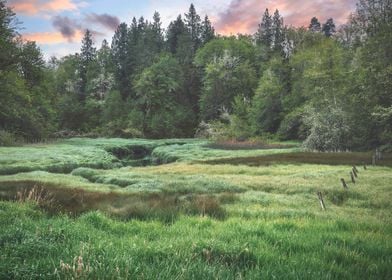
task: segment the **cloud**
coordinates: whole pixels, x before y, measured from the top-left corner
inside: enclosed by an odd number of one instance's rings
[[[54,16],[52,20],[52,24],[55,29],[59,31],[61,35],[69,41],[72,42],[75,38],[75,34],[82,29],[80,25],[75,21],[65,16]]]
[[[64,11],[73,11],[77,10],[79,4],[76,3],[72,0],[10,0],[8,4],[16,13],[25,14],[30,16],[39,14],[44,13],[50,13]]]
[[[220,12],[214,20],[215,27],[219,33],[226,34],[249,33],[255,32],[264,12],[267,7],[272,15],[276,8],[284,18],[285,24],[296,26],[307,26],[313,16],[318,17],[322,23],[325,19],[332,17],[337,24],[342,24],[346,21],[350,13],[354,10],[355,6],[356,0],[306,0],[301,1],[293,0],[232,0],[229,6],[224,11]]]
[[[57,31],[53,32],[41,32],[27,33],[23,34],[23,38],[26,40],[30,41],[34,41],[38,43],[39,44],[48,44],[46,45],[55,44],[66,43],[70,42],[70,40],[63,36],[64,35],[60,32]],[[76,30],[74,34],[73,35],[72,40],[76,40],[80,41],[81,40],[83,36],[83,32],[80,30]]]
[[[115,16],[110,15],[105,13],[106,14],[101,14],[91,13],[86,16],[86,21],[95,24],[93,23],[98,24],[108,29],[113,31],[116,30],[116,29],[120,23],[120,19]]]
[[[70,19],[69,17],[65,16],[54,16],[52,19],[52,24],[53,26],[63,37],[64,38],[70,42],[74,42],[76,40],[80,40],[80,36],[77,35],[82,34],[87,30],[88,29],[89,29],[94,37],[101,37],[106,35],[107,34],[91,29],[92,28],[87,28],[79,23],[78,21],[74,19]]]

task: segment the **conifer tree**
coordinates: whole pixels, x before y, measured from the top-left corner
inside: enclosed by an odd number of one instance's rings
[[[206,15],[202,24],[201,29],[201,43],[204,45],[210,41],[215,38],[215,30],[211,23],[207,15]]]
[[[163,47],[164,41],[162,26],[161,18],[159,13],[157,12],[155,12],[153,16],[153,22],[151,26],[152,34],[153,38],[153,42],[157,51],[158,52],[162,51]]]
[[[269,48],[271,48],[273,44],[273,29],[272,18],[269,13],[269,9],[266,9],[262,18],[262,20],[258,27],[258,30],[256,34],[256,43],[259,45],[263,44],[265,46]]]
[[[82,40],[81,52],[79,58],[79,97],[80,101],[84,102],[87,96],[88,71],[91,64],[96,58],[96,50],[93,42],[92,35],[91,31],[87,29]]]
[[[179,44],[181,40],[181,36],[182,37],[186,36],[187,32],[187,30],[184,22],[180,14],[175,21],[171,22],[168,28],[167,33],[167,45],[168,49],[172,54],[176,54],[178,50]]]
[[[112,40],[112,45],[111,49],[112,57],[114,68],[114,75],[117,87],[123,99],[126,100],[129,94],[130,82],[129,72],[128,65],[128,27],[126,23],[121,23],[116,30]]]
[[[325,22],[327,23],[323,24],[322,31],[325,35],[327,37],[331,37],[336,31],[336,27],[334,23],[332,18],[330,18]]]
[[[313,17],[311,20],[309,27],[309,30],[312,32],[320,32],[321,30],[321,25],[318,19],[316,18],[318,17]]]
[[[191,38],[193,45],[193,52],[194,52],[199,48],[201,41],[201,26],[202,28],[201,20],[200,16],[197,13],[195,8],[193,4],[191,4],[189,10],[187,14],[185,14],[185,24],[187,28]]]
[[[278,10],[276,10],[274,14],[272,22],[273,36],[273,47],[274,51],[278,52],[283,53],[283,46],[285,38],[284,37],[283,23],[283,19],[280,15]]]

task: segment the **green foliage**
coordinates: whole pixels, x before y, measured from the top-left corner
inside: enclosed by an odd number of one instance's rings
[[[234,37],[221,37],[223,38],[218,38],[211,41],[198,51],[196,55],[195,60],[196,65],[203,68],[207,66],[211,63],[215,62],[215,60],[223,57],[228,54],[239,59],[240,62],[244,62],[255,63],[255,49],[250,40],[242,39],[237,39]]]
[[[227,51],[223,57],[207,65],[202,94],[200,101],[201,116],[203,120],[210,120],[217,119],[219,115],[227,111],[230,113],[232,112],[232,105],[236,96],[243,98],[249,99],[253,96],[253,91],[256,85],[256,73],[253,67],[247,62],[241,63],[241,60]]]
[[[163,55],[157,62],[150,67],[145,69],[138,80],[135,83],[135,88],[137,95],[137,109],[140,113],[138,119],[140,123],[138,127],[142,130],[144,134],[151,137],[182,136],[186,127],[186,123],[190,123],[192,120],[189,110],[180,103],[183,93],[181,90],[183,79],[179,65],[176,59],[169,55]]]
[[[10,132],[2,130],[0,130],[0,146],[14,146],[18,144],[18,141],[16,136]]]
[[[266,70],[263,75],[260,81],[253,100],[251,112],[251,117],[253,129],[255,134],[262,134],[263,132],[267,132],[272,133],[276,132],[279,127],[281,119],[281,98],[283,91],[283,87],[278,78],[274,72],[270,70]]]
[[[35,42],[25,42],[17,36],[15,16],[2,0],[0,7],[0,129],[34,142],[40,139],[62,134],[54,131],[71,131],[73,135],[100,135],[120,137],[189,137],[194,135],[200,121],[208,122],[214,136],[242,140],[252,137],[272,137],[284,139],[303,140],[310,134],[319,144],[312,146],[331,147],[326,137],[316,136],[320,124],[316,116],[305,120],[304,107],[323,114],[334,106],[344,113],[346,137],[339,137],[339,149],[347,148],[358,150],[390,145],[390,133],[389,118],[382,117],[382,111],[392,106],[391,94],[391,17],[389,1],[361,0],[345,25],[337,28],[331,18],[322,26],[316,17],[312,17],[309,28],[286,27],[279,11],[272,13],[266,9],[255,35],[219,36],[215,31],[208,17],[201,18],[192,3],[186,14],[177,16],[164,33],[159,12],[155,12],[151,20],[133,18],[129,24],[121,23],[115,31],[110,48],[105,39],[97,50],[94,46],[92,32],[87,30],[83,38],[80,52],[60,59],[53,58],[45,65],[42,54]],[[332,118],[336,124],[339,118],[337,112]]]
[[[277,133],[280,139],[285,140],[305,140],[308,129],[307,125],[304,121],[305,113],[303,108],[299,108],[287,114],[281,122]]]
[[[310,109],[307,113],[306,120],[305,120],[310,128],[310,133],[304,143],[305,147],[312,150],[325,151],[343,151],[350,148],[350,127],[347,118],[347,114],[339,107],[332,104],[320,110]]]

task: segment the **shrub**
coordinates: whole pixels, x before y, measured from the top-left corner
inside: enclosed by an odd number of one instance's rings
[[[0,146],[16,146],[19,141],[18,140],[16,136],[12,133],[4,130],[0,130]]]
[[[304,140],[306,137],[306,128],[303,122],[303,115],[304,113],[302,109],[300,109],[292,112],[286,115],[284,119],[282,121],[278,130],[278,134],[280,139],[283,140],[298,140],[296,139]]]
[[[306,116],[305,121],[310,126],[310,133],[304,143],[305,147],[312,150],[325,151],[341,151],[350,148],[350,133],[351,129],[348,123],[347,115],[340,107],[333,105],[327,105],[325,108],[317,110],[316,108],[309,109]]]

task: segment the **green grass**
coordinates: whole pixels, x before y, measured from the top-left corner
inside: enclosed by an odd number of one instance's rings
[[[179,160],[184,161],[191,161],[199,159],[205,159],[226,158],[234,155],[238,156],[261,155],[265,154],[291,151],[294,149],[284,149],[268,150],[262,149],[251,151],[227,151],[205,147],[209,143],[208,141],[189,139],[154,140],[134,139],[111,139],[101,138],[97,139],[79,138],[72,138],[74,139],[63,140],[56,143],[48,144],[27,145],[22,147],[0,147],[0,175],[7,175],[33,171],[46,171],[56,173],[69,173],[73,170],[79,167],[86,167],[98,169],[111,169],[123,166],[136,166],[152,164],[169,163]]]
[[[97,162],[102,161],[102,151],[113,157],[120,168],[93,166],[78,163],[67,175],[43,171],[34,171],[0,176],[0,196],[10,201],[25,189],[41,186],[52,196],[54,205],[37,202],[0,201],[0,254],[0,279],[261,279],[392,279],[392,208],[391,195],[392,169],[388,165],[389,155],[382,166],[363,168],[362,162],[369,154],[354,153],[326,154],[301,153],[299,148],[242,150],[216,149],[199,140],[171,140],[71,139],[52,145],[0,149],[0,155],[7,154],[22,166],[33,166],[32,170],[37,170],[31,155],[22,158],[23,151],[35,151],[36,162],[51,164],[48,155],[55,150],[63,156],[73,149],[79,149],[87,154],[97,155]],[[127,156],[144,158],[143,150],[151,151],[150,157],[166,164],[134,167],[126,166]],[[357,165],[359,172],[356,184],[351,183],[349,173],[353,164]],[[323,194],[327,211],[322,211],[316,194],[320,190]],[[344,178],[348,184],[348,190],[343,189],[339,178]],[[60,155],[55,163],[62,164]],[[0,169],[5,170],[6,163]]]

